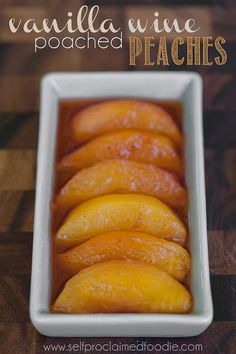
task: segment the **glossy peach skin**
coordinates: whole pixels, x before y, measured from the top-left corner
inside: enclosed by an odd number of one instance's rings
[[[151,132],[142,132],[131,130],[125,130],[106,134],[98,137],[67,155],[58,163],[58,172],[61,176],[62,181],[66,181],[81,169],[89,167],[98,162],[113,159],[122,159],[145,163],[152,164],[183,176],[183,168],[181,160],[172,141],[165,137]]]
[[[59,250],[75,246],[93,237],[105,232],[123,230],[138,231],[148,233],[157,237],[161,237],[175,241],[180,244],[184,244],[187,236],[187,231],[185,226],[176,214],[166,205],[156,198],[141,194],[110,194],[92,199],[81,204],[73,209],[66,218],[62,225],[56,233],[56,243]]]
[[[96,164],[91,167],[79,171],[60,191],[54,203],[56,213],[61,215],[60,219],[73,207],[85,201],[101,195],[116,193],[141,193],[150,195],[158,198],[168,205],[181,211],[187,210],[187,193],[185,189],[174,175],[164,170],[152,165],[148,165],[131,161],[121,160],[108,160]]]
[[[107,233],[97,236],[68,251],[58,255],[58,263],[62,272],[69,275],[73,275],[85,268],[93,264],[100,263],[105,261],[120,260],[132,260],[154,265],[158,267],[172,276],[179,281],[183,281],[185,277],[189,272],[191,263],[189,254],[183,247],[175,243],[144,233],[132,231],[112,231]]]
[[[73,134],[78,143],[83,143],[101,134],[114,131],[126,129],[135,129],[143,131],[151,131],[168,136],[170,138],[178,144],[181,144],[182,138],[180,131],[170,115],[161,107],[149,102],[134,100],[113,100],[95,104],[81,111],[75,115],[72,121],[72,128]]]
[[[154,266],[135,262],[113,261],[93,265],[83,270],[71,278],[66,284],[63,290],[54,303],[53,308],[53,312],[70,313],[186,313],[191,310],[192,302],[191,296],[184,286],[177,281],[168,274]]]

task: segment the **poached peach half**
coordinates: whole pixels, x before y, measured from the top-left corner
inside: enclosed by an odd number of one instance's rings
[[[182,162],[176,150],[175,144],[170,140],[164,136],[158,135],[152,132],[142,132],[129,130],[105,134],[96,138],[67,155],[58,163],[58,171],[61,175],[62,182],[66,181],[81,169],[89,167],[94,164],[105,160],[116,159],[130,160],[155,165],[180,175],[183,176],[183,169]]]
[[[68,215],[56,234],[56,242],[58,249],[65,249],[79,244],[93,237],[105,232],[123,230],[138,231],[148,233],[157,237],[162,237],[184,245],[187,235],[187,231],[185,225],[175,213],[166,205],[156,198],[141,194],[111,194],[109,195],[101,196],[87,201],[74,208]]]
[[[69,313],[186,313],[190,311],[192,304],[191,296],[184,286],[173,278],[168,274],[154,266],[142,263],[118,261],[114,261],[96,264],[84,269],[67,281],[63,290],[54,303],[53,308],[54,312]]]
[[[125,129],[135,129],[143,131],[147,130],[168,136],[170,138],[178,144],[181,144],[182,138],[181,134],[177,126],[171,116],[161,107],[149,102],[134,100],[112,100],[91,105],[91,106],[75,114],[72,121],[72,128],[73,134],[78,143],[82,143],[104,133]]]
[[[158,267],[172,276],[179,281],[183,281],[185,277],[189,272],[191,263],[189,253],[181,246],[176,243],[147,234],[141,232],[131,231],[112,231],[95,237],[66,252],[59,254],[57,259],[61,271],[69,276],[74,275],[84,268],[97,263],[115,260],[131,260],[154,265]]]
[[[80,171],[73,177],[66,184],[60,191],[55,200],[54,205],[55,209],[62,217],[73,207],[85,201],[101,195],[116,193],[140,193],[150,195],[156,197],[168,205],[181,211],[187,210],[187,193],[185,189],[174,175],[164,170],[152,165],[148,165],[131,161],[121,160],[110,160],[101,162]]]

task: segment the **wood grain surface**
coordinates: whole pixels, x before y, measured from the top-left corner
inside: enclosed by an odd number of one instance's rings
[[[91,344],[107,343],[108,338],[49,338],[39,335],[31,324],[28,312],[31,265],[31,255],[35,189],[36,154],[38,134],[39,84],[42,74],[51,71],[137,70],[195,70],[204,76],[204,127],[209,249],[210,259],[211,282],[214,306],[214,321],[210,328],[201,335],[194,338],[163,339],[159,338],[113,338],[112,343],[137,343],[138,339],[154,344],[162,344],[171,341],[180,345],[184,343],[202,344],[204,354],[236,354],[236,64],[236,0],[161,0],[128,0],[78,1],[72,0],[65,2],[57,0],[0,0],[0,255],[1,259],[0,276],[0,353],[9,354],[42,353],[46,352],[45,345],[61,345],[74,344],[84,341]],[[92,5],[102,3],[100,16],[113,18],[118,23],[124,24],[128,17],[133,14],[141,18],[160,7],[163,12],[179,19],[195,15],[202,20],[201,31],[216,36],[220,34],[227,39],[228,63],[221,67],[186,67],[176,68],[172,63],[167,67],[145,67],[141,64],[134,68],[128,66],[127,42],[119,52],[111,49],[106,51],[89,49],[83,50],[45,50],[36,54],[27,36],[20,34],[13,37],[6,28],[9,17],[19,16],[40,18],[45,17],[57,17],[69,10],[76,11],[81,4]],[[67,351],[58,348],[48,349],[47,353],[62,353]],[[125,43],[128,33],[124,33]]]

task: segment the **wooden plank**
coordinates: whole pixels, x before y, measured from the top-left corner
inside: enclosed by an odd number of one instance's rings
[[[1,2],[2,6],[6,7],[7,6],[27,6],[27,4],[30,4],[30,6],[43,6],[47,5],[47,0],[14,0],[1,0]],[[55,0],[51,0],[53,1]]]
[[[235,111],[231,111],[229,110],[225,111],[219,110],[212,111],[204,110],[204,121],[203,119],[204,126],[204,143],[206,148],[212,148],[220,153],[228,149],[232,149],[236,147],[236,141],[235,136],[231,133],[236,131],[236,126]]]
[[[220,36],[224,37],[228,41],[234,41],[235,43],[236,38],[235,27],[235,23],[236,9],[235,2],[231,1],[226,2],[225,0],[224,5],[226,5],[221,8],[222,9],[216,8],[213,15],[213,24],[214,32],[213,32],[215,36]]]
[[[236,189],[236,167],[235,169],[236,163],[236,149],[227,149],[225,153],[224,165],[223,168],[225,169],[225,173],[227,180],[229,184],[232,189]]]
[[[32,75],[0,75],[0,112],[29,112],[39,111],[39,94],[40,76]]]
[[[37,335],[35,330],[27,318],[27,322],[22,323],[14,322],[15,323],[0,322],[0,333],[1,337],[0,346],[0,352],[6,354],[26,354],[24,353],[32,354],[36,354],[36,345]],[[20,306],[17,303],[16,307]]]
[[[32,242],[32,233],[14,233],[0,233],[0,249],[1,259],[0,276],[10,276],[31,275],[31,264]]]
[[[36,152],[32,150],[0,150],[0,191],[9,190],[34,190],[35,186],[35,181],[36,159]]]
[[[32,232],[33,228],[34,206],[34,197],[35,193],[32,191],[0,191],[0,232]]]
[[[27,113],[0,113],[0,149],[28,149],[36,150],[38,141],[38,128],[39,118],[37,113]]]
[[[1,54],[0,59],[0,74],[5,75],[37,75],[42,75],[48,72],[53,71],[78,71],[80,68],[80,60],[82,52],[81,52],[76,48],[67,50],[63,48],[58,48],[57,50],[53,50],[47,47],[35,53],[33,42],[32,45],[28,43],[24,44],[16,42],[18,43],[4,43],[0,44],[0,50]],[[17,53],[17,62],[15,59],[15,53]]]
[[[144,5],[148,7],[149,6],[161,5],[166,6],[172,6],[175,8],[179,6],[184,6],[203,5],[207,4],[205,0],[179,0],[177,3],[176,0],[159,0],[157,4],[157,0],[103,0],[103,6],[129,6]],[[209,5],[219,5],[223,6],[224,4],[228,2],[228,0],[208,0],[207,3]],[[97,1],[95,0],[85,0],[84,3],[90,6],[97,5]]]
[[[5,310],[0,312],[0,323],[23,323],[28,321],[29,292],[30,284],[30,275],[17,275],[13,276],[0,276],[1,286],[0,292],[1,300],[1,304]]]
[[[227,73],[224,74],[220,73],[214,74],[203,75],[204,93],[204,105],[205,109],[214,111],[219,110],[236,111],[236,100],[233,98],[235,97],[236,85],[234,75]]]
[[[223,275],[219,276],[215,275],[216,276],[211,276],[211,284],[213,301],[214,311],[214,321],[235,321],[236,319],[236,276],[232,275]]]
[[[235,168],[236,162],[236,148],[224,150],[222,152],[217,149],[205,149],[205,169],[206,183],[208,190],[213,189],[217,189],[222,188],[231,189],[232,191],[236,189],[236,172]]]
[[[209,258],[211,275],[225,275],[223,274],[232,275],[236,275],[236,230],[230,231],[212,231],[208,233]]]
[[[222,230],[234,230],[236,227],[235,209],[236,201],[236,191],[234,190],[232,191],[228,189],[219,189],[207,188],[207,207],[208,229],[209,231]]]
[[[232,191],[236,189],[236,174],[235,170],[236,156],[236,150],[235,148],[224,150],[217,149],[210,148],[212,149],[205,149],[205,175],[207,188],[208,190],[215,189],[215,190],[224,188]]]
[[[205,152],[205,177],[207,189],[211,190],[212,189],[218,189],[223,188],[228,189],[229,187],[229,182],[227,178],[225,169],[222,168],[224,161],[225,152],[219,153],[219,150],[211,148],[212,149],[206,149]]]
[[[125,51],[121,49],[122,50],[118,50],[111,48],[106,49],[106,51],[96,48],[98,49],[85,49],[83,50],[83,54],[81,56],[81,70],[84,71],[97,71],[98,69],[102,71],[121,70],[125,67],[127,61],[127,57]]]

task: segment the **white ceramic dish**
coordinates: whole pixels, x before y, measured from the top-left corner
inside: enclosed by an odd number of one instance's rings
[[[195,336],[204,331],[212,321],[213,313],[209,275],[206,217],[203,143],[202,120],[202,82],[200,76],[194,73],[161,73],[147,72],[131,73],[119,72],[117,73],[54,73],[46,75],[42,80],[41,91],[40,124],[35,216],[33,250],[30,307],[30,313],[31,321],[39,332],[48,336],[107,336],[143,336]],[[183,315],[173,314],[91,314],[86,315],[54,314],[49,312],[51,279],[50,204],[52,194],[54,167],[54,159],[58,112],[58,104],[61,99],[111,98],[132,97],[144,99],[169,100],[179,100],[183,102],[184,112],[184,131],[186,139],[185,151],[186,159],[186,176],[190,197],[189,219],[190,223],[192,263],[191,286],[194,302],[194,307],[192,313]]]

